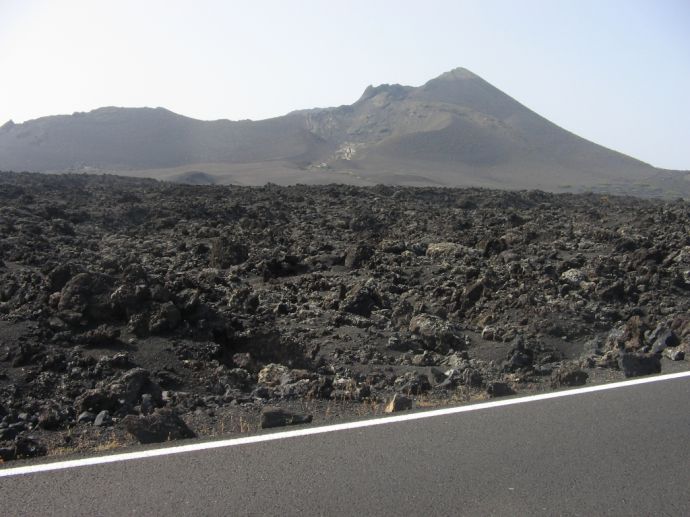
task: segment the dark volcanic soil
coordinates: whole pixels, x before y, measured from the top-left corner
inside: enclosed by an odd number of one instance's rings
[[[337,186],[252,188],[176,185],[107,176],[54,176],[0,173],[0,459],[8,459],[180,437],[250,431],[259,427],[262,410],[270,406],[312,415],[315,421],[380,412],[394,394],[405,394],[420,406],[549,389],[683,368],[690,343],[690,206],[687,202],[491,190]],[[264,425],[280,425],[292,417],[264,411]]]

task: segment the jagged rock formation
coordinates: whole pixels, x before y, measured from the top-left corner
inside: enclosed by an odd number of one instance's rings
[[[690,205],[686,202],[602,196],[439,188],[323,186],[264,187],[190,186],[105,175],[52,175],[0,173],[0,459],[30,456],[58,448],[86,447],[114,439],[147,441],[258,428],[263,407],[279,407],[263,419],[264,427],[305,422],[305,410],[315,421],[384,407],[396,394],[435,403],[493,397],[687,368],[684,358],[690,350]],[[392,409],[410,407],[399,396]]]

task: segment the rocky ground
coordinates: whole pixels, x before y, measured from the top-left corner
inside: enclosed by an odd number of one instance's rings
[[[108,176],[0,173],[0,456],[3,460],[205,435],[253,431],[259,428],[381,413],[395,395],[389,411],[544,390],[686,368],[684,357],[690,346],[690,203],[615,197],[461,189],[325,186],[255,188],[177,185]]]

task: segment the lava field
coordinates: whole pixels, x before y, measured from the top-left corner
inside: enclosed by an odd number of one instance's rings
[[[4,460],[198,436],[234,433],[309,421],[320,422],[397,410],[549,390],[685,368],[690,345],[690,203],[681,200],[667,201],[583,194],[380,186],[190,186],[105,175],[53,175],[0,172],[0,458]]]

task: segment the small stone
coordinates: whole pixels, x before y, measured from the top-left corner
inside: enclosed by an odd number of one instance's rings
[[[409,350],[408,342],[402,340],[397,336],[392,336],[388,339],[386,347],[390,350],[405,352]]]
[[[494,398],[512,395],[515,393],[511,387],[507,383],[503,382],[490,382],[487,387],[487,392],[490,397]]]
[[[488,341],[494,340],[496,332],[496,331],[495,327],[487,326],[483,328],[481,336],[483,340],[490,340]]]
[[[112,421],[109,411],[105,410],[99,412],[95,418],[93,424],[96,427],[100,427],[109,425]]]
[[[476,388],[481,386],[483,382],[483,378],[481,372],[475,369],[471,368],[466,368],[462,373],[462,383],[466,386],[474,387]]]
[[[24,437],[16,439],[15,446],[16,454],[17,458],[31,458],[41,456],[45,456],[47,452],[46,446],[41,442],[35,438],[29,437]]]
[[[423,353],[415,355],[412,357],[411,361],[414,366],[431,366],[438,365],[440,361],[438,354],[425,350]]]
[[[369,318],[374,310],[381,308],[383,301],[380,294],[374,284],[368,282],[364,284],[357,284],[347,293],[340,306],[343,311],[360,316]]]
[[[395,390],[401,393],[417,395],[428,391],[432,389],[432,387],[427,376],[423,374],[415,372],[406,372],[395,379],[394,384]]]
[[[14,439],[19,433],[19,432],[16,428],[10,427],[6,427],[8,428],[4,428],[0,429],[0,441],[8,441]]]
[[[386,406],[384,410],[385,413],[391,413],[403,411],[412,409],[413,405],[412,399],[404,395],[400,394],[395,394],[393,398],[389,402]]]
[[[39,415],[38,422],[39,427],[48,430],[54,430],[58,428],[61,422],[61,416],[57,410],[53,408],[48,408]]]
[[[678,338],[675,333],[671,330],[666,330],[659,333],[659,335],[655,341],[652,348],[652,352],[657,353],[661,353],[665,350],[670,347],[676,347],[680,342]]]
[[[683,350],[676,348],[667,348],[664,352],[664,356],[673,361],[680,361],[685,359],[685,353]]]
[[[255,370],[255,364],[253,359],[250,353],[237,353],[232,356],[233,363],[236,367],[248,370]]]
[[[581,270],[577,269],[569,269],[561,274],[560,279],[572,285],[578,285],[586,279],[585,274]]]
[[[16,457],[16,451],[15,447],[0,447],[0,462],[3,461],[10,461],[15,459]]]
[[[631,377],[648,375],[658,373],[661,371],[661,366],[658,354],[650,353],[620,353],[618,360],[619,367],[623,370],[625,377]]]
[[[359,243],[348,248],[345,258],[345,266],[349,269],[355,269],[359,268],[374,255],[374,249],[368,245],[363,243]]]
[[[83,411],[85,412],[80,413],[77,419],[78,424],[79,423],[87,423],[95,421],[95,417],[94,413],[87,411]]]
[[[147,393],[142,395],[140,409],[141,407],[141,414],[146,415],[152,414],[155,408],[153,401],[153,396]]]
[[[557,388],[563,386],[579,386],[585,384],[589,376],[583,369],[564,367],[556,370],[552,373],[551,381],[552,387]]]
[[[301,414],[274,407],[265,407],[262,412],[261,417],[261,428],[270,428],[309,423],[312,421],[312,415]]]
[[[284,376],[286,376],[289,372],[289,368],[279,364],[271,363],[261,369],[258,375],[258,383],[268,386],[276,386],[280,384]]]

